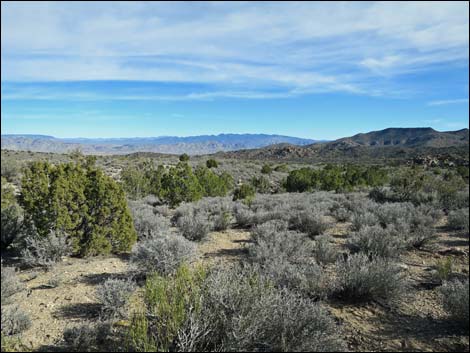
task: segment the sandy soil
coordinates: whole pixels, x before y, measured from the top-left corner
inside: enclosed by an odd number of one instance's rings
[[[28,313],[32,321],[32,327],[22,334],[22,343],[28,348],[34,350],[50,350],[52,346],[61,341],[65,329],[92,320],[98,316],[100,308],[94,296],[95,287],[110,277],[118,277],[126,274],[128,267],[127,262],[117,257],[85,259],[68,258],[48,272],[38,271],[23,271],[19,276],[25,282],[26,290],[18,294],[17,302],[23,310]]]

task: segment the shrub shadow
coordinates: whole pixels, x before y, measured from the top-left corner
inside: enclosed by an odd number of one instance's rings
[[[99,317],[101,309],[101,305],[97,303],[78,303],[76,304],[72,304],[62,307],[55,312],[54,315],[62,318],[75,319],[84,319],[82,320],[91,319],[95,319]]]

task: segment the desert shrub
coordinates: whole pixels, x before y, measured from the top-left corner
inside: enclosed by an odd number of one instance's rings
[[[427,225],[418,225],[420,226],[412,227],[406,239],[408,248],[415,248],[419,249],[424,247],[432,243],[437,237],[435,230],[431,227]]]
[[[333,190],[337,191],[344,190],[352,190],[359,187],[369,186],[373,187],[383,185],[386,180],[386,172],[381,168],[374,166],[342,165],[333,165],[329,164],[322,169],[302,168],[297,170],[291,171],[285,181],[284,186],[288,192],[302,192],[316,190]]]
[[[66,343],[69,350],[77,352],[86,352],[99,351],[104,348],[110,349],[109,342],[106,342],[111,331],[110,322],[93,322],[65,329],[63,335],[64,340]]]
[[[188,154],[184,153],[179,156],[179,160],[182,162],[188,162],[190,158]]]
[[[269,193],[270,191],[271,186],[269,181],[266,177],[262,176],[258,177],[253,177],[250,182],[257,192],[262,193]]]
[[[309,168],[302,168],[297,170],[291,171],[287,177],[284,184],[285,189],[289,192],[299,192],[312,191],[313,187],[315,186],[312,180],[314,177],[314,171]]]
[[[440,290],[442,294],[443,301],[443,305],[444,309],[448,312],[452,319],[458,322],[463,326],[467,328],[469,327],[469,283],[468,279],[463,282],[456,281],[450,282],[445,282]]]
[[[350,256],[346,259],[338,260],[336,264],[337,268],[337,282],[338,294],[343,298],[358,301],[365,301],[381,299],[386,300],[392,300],[398,297],[404,287],[404,283],[400,271],[394,263],[387,259],[376,257],[371,258],[364,254],[359,253]]]
[[[155,272],[164,275],[174,273],[182,263],[191,261],[195,255],[195,245],[180,235],[174,234],[170,235],[150,238],[143,241],[139,241],[133,248],[130,259],[131,264],[137,268],[140,272],[147,273]]]
[[[209,168],[217,168],[218,166],[218,162],[214,159],[208,159],[206,162],[206,167]]]
[[[251,237],[254,242],[258,243],[261,241],[265,241],[269,242],[270,237],[274,234],[287,231],[288,227],[288,222],[281,220],[272,220],[255,226],[251,233]]]
[[[175,167],[170,167],[162,177],[161,184],[161,194],[163,199],[173,208],[183,202],[191,202],[199,200],[204,194],[204,190],[197,177],[193,172],[192,168],[186,162],[179,162]]]
[[[5,249],[13,243],[19,240],[21,234],[23,222],[23,218],[21,208],[13,205],[6,208],[1,208],[1,248]]]
[[[2,155],[1,172],[2,179],[3,177],[8,181],[12,182],[17,180],[19,176],[21,171],[21,167],[17,160],[13,158],[3,158],[3,156]]]
[[[13,188],[6,180],[6,179],[2,177],[1,184],[1,248],[4,249],[16,241],[21,233],[23,218],[22,209],[17,203]]]
[[[217,231],[219,231],[226,230],[229,226],[231,222],[232,217],[230,212],[228,211],[222,211],[221,213],[217,214],[212,217],[213,225],[213,229]]]
[[[139,238],[143,238],[147,237],[151,234],[159,234],[163,235],[168,233],[170,228],[170,223],[168,219],[163,216],[159,214],[155,214],[153,207],[146,205],[130,203],[132,215],[133,213],[134,226]]]
[[[10,297],[24,289],[23,285],[16,275],[15,269],[12,267],[6,267],[2,265],[1,268],[1,306],[13,303]]]
[[[389,189],[388,189],[384,187],[375,187],[369,192],[368,196],[370,199],[378,203],[384,203],[393,199],[393,197],[390,193]]]
[[[402,203],[387,203],[379,205],[375,210],[374,213],[376,215],[381,226],[385,228],[385,227],[396,224],[400,220],[404,220],[408,221],[412,211],[414,210],[413,204],[406,202]]]
[[[47,237],[51,231],[64,231],[70,238],[74,253],[84,256],[94,255],[113,252],[117,253],[130,250],[137,237],[122,187],[100,169],[95,167],[93,157],[79,158],[74,162],[55,165],[45,162],[34,162],[25,170],[22,181],[21,204],[25,211],[25,218],[28,223],[32,223],[37,230],[40,237]]]
[[[13,305],[2,306],[1,311],[1,329],[2,335],[10,336],[15,335],[24,331],[28,329],[31,325],[31,321],[28,315],[16,305],[12,304]]]
[[[330,289],[328,279],[322,269],[313,259],[313,250],[311,242],[306,238],[304,234],[285,230],[287,223],[280,221],[271,221],[257,227],[253,232],[255,243],[248,247],[248,255],[257,272],[270,279],[275,286],[281,288],[289,288],[316,298],[323,298],[329,293]]]
[[[224,271],[217,271],[209,275],[202,307],[201,320],[210,323],[211,333],[200,340],[199,345],[211,351],[340,351],[345,349],[344,343],[339,337],[337,328],[332,319],[320,305],[289,291],[285,289],[281,290],[274,289],[268,282],[254,273],[233,269]]]
[[[209,197],[224,196],[228,193],[229,190],[233,188],[233,178],[229,173],[224,172],[219,175],[215,173],[209,168],[201,166],[195,169],[195,174],[203,192],[203,196]]]
[[[338,252],[333,245],[333,237],[329,235],[320,235],[315,238],[313,249],[316,261],[321,264],[325,264],[334,263],[338,256]]]
[[[335,218],[338,222],[346,222],[350,220],[351,219],[351,215],[350,211],[346,208],[342,206],[338,206],[340,207],[336,207],[331,210],[330,211],[330,215]]]
[[[69,255],[72,249],[69,241],[67,235],[59,231],[52,231],[48,236],[41,236],[36,233],[34,229],[28,231],[28,235],[24,239],[24,247],[21,251],[21,260],[24,265],[31,267],[37,267],[35,266],[49,268],[61,261],[63,257]]]
[[[191,315],[200,311],[203,282],[206,274],[201,267],[191,270],[185,265],[179,267],[173,277],[165,277],[155,274],[148,278],[146,282],[144,295],[145,307],[143,311],[133,316],[129,330],[129,348],[134,351],[169,351],[174,350],[174,344],[178,345],[178,340],[185,328],[187,322]]]
[[[101,313],[104,318],[125,318],[125,307],[135,287],[134,283],[128,280],[108,279],[96,289],[96,297],[101,305]]]
[[[393,227],[390,227],[385,229],[380,226],[374,225],[376,226],[368,226],[362,227],[359,231],[352,234],[348,240],[348,247],[354,252],[361,252],[367,255],[377,256],[385,258],[389,258],[398,257],[406,247],[406,242],[397,232]]]
[[[124,168],[120,174],[120,179],[127,196],[133,199],[139,199],[151,193],[158,193],[158,188],[155,187],[155,182],[157,179],[161,183],[161,177],[162,169],[154,170],[153,164],[144,162]],[[149,178],[151,174],[153,174],[153,179]]]
[[[271,174],[272,172],[272,167],[268,164],[264,164],[261,169],[261,173],[264,174]]]
[[[436,265],[436,269],[435,276],[438,281],[442,283],[448,281],[450,278],[453,272],[453,262],[451,257],[446,257],[445,259],[439,260],[437,261]]]
[[[186,239],[194,241],[199,241],[203,239],[208,235],[211,225],[207,218],[207,216],[203,214],[194,214],[190,215],[185,215],[179,218],[177,222],[177,226],[180,230],[182,234]]]
[[[313,210],[309,211],[303,211],[296,214],[291,217],[289,221],[289,225],[291,229],[298,230],[307,234],[312,238],[325,232],[329,225],[325,220],[323,216]]]
[[[274,168],[274,171],[278,172],[282,172],[287,173],[289,172],[289,169],[287,165],[286,164],[282,164],[277,166]]]
[[[373,226],[379,224],[379,220],[377,216],[373,213],[369,211],[365,210],[355,210],[351,218],[352,226],[351,225],[352,230],[357,231],[361,230],[362,227],[367,226]]]
[[[242,185],[234,190],[233,201],[241,200],[245,200],[250,201],[254,198],[255,194],[255,189],[250,185],[246,184],[242,184]]]
[[[468,208],[464,208],[462,209],[457,210],[450,212],[450,213],[448,217],[448,226],[452,229],[462,230],[466,232],[468,235],[469,231],[469,210]]]
[[[253,220],[254,212],[246,205],[238,202],[234,204],[233,209],[234,216],[236,221],[238,225],[242,227],[246,227],[251,225],[253,224]]]
[[[29,316],[16,305],[12,297],[14,294],[18,293],[25,288],[16,275],[14,267],[6,267],[2,265],[1,268],[1,322],[2,348],[9,342],[4,341],[4,336],[8,340],[7,336],[15,335],[29,328],[31,323]]]

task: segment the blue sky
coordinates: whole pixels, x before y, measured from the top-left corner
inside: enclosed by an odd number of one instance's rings
[[[406,127],[429,126],[441,131],[468,127],[469,67],[469,2],[346,3],[342,2],[283,3],[279,2],[147,2],[83,3],[79,2],[35,3],[2,1],[1,6],[1,111],[2,133],[23,133],[46,134],[61,137],[113,137],[214,134],[221,133],[269,133],[321,139],[331,139],[388,127]]]

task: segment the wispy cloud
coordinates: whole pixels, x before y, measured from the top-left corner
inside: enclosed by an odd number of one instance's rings
[[[119,99],[209,99],[220,97],[267,99],[330,91],[372,95],[392,95],[405,88],[401,81],[389,83],[401,74],[429,69],[438,64],[454,65],[468,62],[468,2],[405,2],[401,3],[289,2],[122,2],[110,3],[52,2],[2,2],[1,34],[2,44],[2,82],[42,82],[108,80],[196,83],[212,84],[214,89],[189,93],[147,96],[121,95]],[[84,92],[62,92],[73,99],[84,99]],[[1,98],[13,99],[20,96],[19,92]],[[36,99],[48,99],[52,97],[38,93]]]
[[[461,98],[463,99],[459,99],[441,100],[437,100],[428,102],[428,105],[431,106],[436,106],[454,104],[459,104],[468,103],[470,99],[466,98]]]

